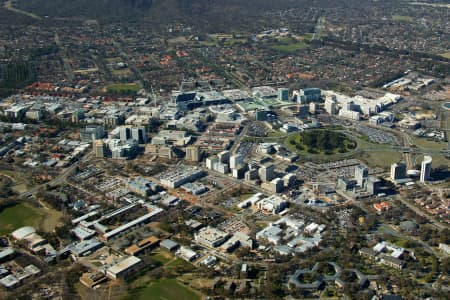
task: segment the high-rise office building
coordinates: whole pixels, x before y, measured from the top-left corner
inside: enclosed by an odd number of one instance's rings
[[[367,167],[360,165],[359,165],[355,167],[355,179],[357,183],[360,187],[363,187],[366,180],[368,176],[368,171],[369,171]]]
[[[131,128],[126,126],[121,126],[119,132],[119,136],[121,141],[126,141],[130,139],[131,137]]]
[[[289,101],[289,89],[287,88],[278,88],[278,100],[283,101]]]
[[[261,167],[258,171],[259,176],[261,180],[265,182],[270,181],[273,179],[274,179],[275,175],[274,176],[275,166],[272,164],[262,165]]]
[[[187,161],[198,162],[200,161],[200,148],[197,146],[188,146],[190,147],[186,147],[186,159]]]
[[[403,163],[395,163],[391,165],[390,177],[394,182],[395,180],[402,179],[406,178],[406,165]]]
[[[84,142],[91,142],[95,140],[103,138],[105,134],[103,126],[99,125],[89,125],[82,129],[80,131],[80,139]]]
[[[105,156],[106,149],[106,145],[104,144],[103,140],[99,139],[93,141],[93,149],[95,156],[95,157],[100,158],[104,158]]]
[[[378,194],[382,184],[381,180],[375,177],[371,176],[369,177],[368,177],[366,185],[366,191],[372,195]]]
[[[218,156],[220,162],[226,164],[228,164],[230,159],[230,151],[225,150],[225,151],[220,152],[217,156]]]
[[[132,127],[131,130],[131,138],[137,141],[138,141],[139,144],[143,144],[147,142],[147,132],[145,127]]]
[[[230,168],[233,169],[234,169],[243,164],[243,156],[239,154],[235,154],[237,155],[232,155],[230,158]]]
[[[431,169],[432,165],[432,157],[428,155],[425,155],[423,160],[421,164],[420,181],[421,182],[423,183],[430,180]]]
[[[336,96],[332,95],[332,96],[326,98],[325,103],[325,109],[328,114],[333,115],[337,114],[338,110],[337,107],[337,103]]]

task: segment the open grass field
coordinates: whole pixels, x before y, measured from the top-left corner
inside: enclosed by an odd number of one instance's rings
[[[275,137],[280,138],[287,137],[287,134],[283,132],[279,131],[272,131],[268,132],[267,136],[270,137]]]
[[[160,265],[164,265],[167,263],[172,259],[172,255],[170,253],[161,251],[162,252],[156,252],[152,253],[151,258],[156,261],[160,263],[162,264]]]
[[[393,21],[399,23],[411,23],[413,20],[413,18],[409,16],[399,15],[393,15],[392,18]]]
[[[132,73],[130,69],[117,69],[119,70],[113,70],[112,73],[114,76],[127,76],[131,74]]]
[[[307,44],[303,42],[294,42],[296,43],[284,44],[276,45],[272,46],[272,48],[281,52],[289,53],[293,53],[299,50],[304,49],[308,47],[308,44]]]
[[[173,267],[185,265],[189,265],[189,263],[179,258],[175,258],[177,259],[173,260],[165,265],[167,266],[165,267]]]
[[[196,293],[188,288],[182,285],[175,279],[162,279],[157,281],[151,282],[148,286],[140,288],[134,289],[126,299],[139,299],[145,300],[149,299],[156,300],[201,300],[200,296]]]
[[[12,181],[11,188],[14,192],[18,193],[22,193],[26,191],[28,188],[28,183],[30,182],[27,182],[26,178],[25,178],[16,172],[8,170],[4,170],[0,171],[0,176],[4,176]]]
[[[109,57],[111,58],[107,58],[103,59],[108,63],[110,64],[114,63],[117,63],[121,61],[122,60],[121,57]]]
[[[443,53],[440,55],[447,58],[450,58],[450,50],[449,52]]]
[[[254,195],[253,193],[247,193],[245,194],[241,194],[240,196],[240,200],[243,201],[247,199],[248,199]]]
[[[420,138],[414,137],[413,140],[414,145],[415,145],[419,148],[431,150],[442,150],[447,149],[447,143],[443,142],[440,142],[430,141],[425,138]]]
[[[121,83],[117,84],[111,84],[105,87],[106,91],[107,92],[112,94],[121,95],[128,95],[136,93],[141,87],[141,86],[135,83]]]
[[[41,229],[45,231],[49,231],[53,230],[61,215],[62,214],[51,209],[47,209],[35,207],[30,204],[24,203],[23,202],[14,206],[3,209],[0,213],[0,235],[4,235],[8,234],[17,229],[24,226],[33,226],[37,229]]]
[[[385,169],[389,168],[391,164],[398,162],[402,160],[402,154],[397,151],[389,150],[385,150],[387,151],[382,151],[364,152],[360,157],[368,166],[373,167],[380,167]]]

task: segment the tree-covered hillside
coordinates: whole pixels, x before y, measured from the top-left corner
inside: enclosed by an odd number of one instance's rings
[[[371,0],[345,0],[339,1],[327,0],[205,0],[82,0],[29,0],[25,1],[16,1],[14,5],[21,9],[43,16],[62,18],[78,17],[112,21],[131,21],[135,20],[152,22],[183,21],[187,23],[205,22],[209,23],[230,22],[245,22],[245,18],[258,15],[264,12],[286,9],[301,8],[307,10],[311,7],[357,6],[366,7],[371,4],[378,3]]]

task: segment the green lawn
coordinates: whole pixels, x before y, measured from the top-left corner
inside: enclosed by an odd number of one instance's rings
[[[0,235],[6,235],[19,228],[25,226],[33,226],[37,228],[42,224],[46,216],[40,209],[24,203],[21,203],[14,206],[3,209],[0,213]]]
[[[108,93],[120,95],[128,95],[135,94],[140,88],[141,90],[141,86],[135,83],[120,83],[118,84],[111,84],[107,86],[106,85],[106,90]]]
[[[175,279],[163,279],[150,283],[148,286],[136,289],[132,291],[127,299],[140,299],[145,300],[149,299],[156,300],[200,300],[200,296],[193,291],[186,287],[182,285]]]
[[[411,23],[413,20],[413,18],[409,16],[399,15],[394,15],[393,14],[392,19],[394,22],[403,23]]]
[[[166,267],[173,267],[186,265],[190,265],[189,263],[182,259],[178,258],[176,258],[176,259],[167,264]]]
[[[270,131],[267,136],[270,137],[280,137],[278,138],[286,137],[287,135],[286,133],[279,131]]]
[[[377,167],[386,168],[390,167],[391,164],[398,162],[402,160],[402,154],[397,151],[395,151],[387,149],[386,151],[370,151],[364,152],[360,158],[364,161],[371,167]]]
[[[447,149],[447,143],[444,142],[440,142],[430,141],[425,138],[414,137],[413,140],[414,145],[425,150],[442,150]]]
[[[171,255],[171,254],[164,252],[154,252],[156,253],[152,253],[151,258],[156,261],[160,263],[162,264],[160,265],[164,265],[170,261],[172,256]]]
[[[313,33],[307,33],[302,37],[306,40],[311,40],[313,36]]]
[[[242,201],[248,199],[254,195],[253,193],[244,193],[246,194],[241,194],[240,196],[240,200]]]
[[[295,42],[297,43],[283,44],[277,45],[273,45],[272,48],[281,52],[292,53],[293,53],[299,50],[307,48],[308,46],[306,43],[302,42]]]
[[[133,72],[130,71],[130,69],[119,69],[117,70],[113,70],[112,73],[114,76],[124,76],[129,75]]]

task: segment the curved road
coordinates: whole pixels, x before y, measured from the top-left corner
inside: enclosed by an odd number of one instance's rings
[[[27,191],[18,195],[18,198],[21,198],[28,197],[39,191],[39,189],[47,185],[54,186],[60,184],[66,180],[72,173],[80,163],[85,161],[91,158],[93,154],[94,153],[90,152],[75,162],[69,167],[66,169],[55,178],[52,180],[44,184],[38,185],[33,187]]]

